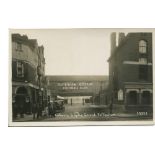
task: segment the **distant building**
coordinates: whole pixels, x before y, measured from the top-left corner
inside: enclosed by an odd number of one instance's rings
[[[43,101],[43,100],[39,101],[39,92],[44,90],[43,87],[44,78],[45,72],[45,67],[44,50],[43,46],[38,46],[37,40],[35,39],[30,39],[25,35],[21,36],[20,34],[12,34],[12,95],[13,107],[15,103],[19,110],[23,110],[23,113],[28,113],[32,111],[32,107],[34,103],[37,104]],[[44,93],[40,93],[41,95]],[[42,98],[44,97],[40,97],[40,99]]]
[[[109,61],[109,73],[110,95],[113,103],[123,105],[123,106],[125,110],[138,111],[136,110],[144,111],[148,109],[152,110],[152,33],[128,33],[125,37],[125,33],[119,33],[118,44],[117,46],[116,43],[116,33],[112,33],[111,36],[111,55],[108,61]]]
[[[108,83],[108,76],[47,76],[48,86],[49,93],[48,91],[48,93],[52,99],[56,97],[57,95],[60,96],[64,97],[81,96],[90,96],[95,100],[91,102],[99,102],[97,98],[97,95],[98,97],[100,91],[105,89],[107,87]]]

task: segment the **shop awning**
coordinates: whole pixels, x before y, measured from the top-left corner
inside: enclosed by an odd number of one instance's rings
[[[59,99],[64,100],[65,98],[61,96],[58,96],[57,94],[57,99]]]

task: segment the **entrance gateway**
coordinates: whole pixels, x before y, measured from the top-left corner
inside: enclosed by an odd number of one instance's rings
[[[13,105],[13,107],[15,107],[18,113],[19,112],[22,114],[26,113],[30,111],[30,103],[28,95],[28,91],[27,90],[24,86],[22,87],[17,88],[16,92],[15,101],[16,101]]]

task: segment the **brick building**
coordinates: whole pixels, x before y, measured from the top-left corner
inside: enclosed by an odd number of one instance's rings
[[[153,87],[152,80],[152,33],[129,33],[126,35],[123,33],[119,33],[118,40],[118,45],[116,45],[116,33],[112,33],[111,36],[111,55],[109,59],[108,58],[109,66],[109,72],[110,94],[112,97],[112,103],[122,105],[125,111],[152,111],[152,85]]]
[[[44,50],[43,46],[38,46],[37,40],[35,39],[30,39],[25,35],[21,36],[20,34],[12,34],[12,94],[13,110],[15,105],[19,111],[23,113],[31,113],[33,104],[35,103],[38,104],[39,102],[43,102],[43,96],[45,77],[45,65]],[[39,100],[39,96],[41,96],[40,98]]]

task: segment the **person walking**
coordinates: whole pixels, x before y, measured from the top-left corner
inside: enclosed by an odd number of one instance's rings
[[[43,117],[42,116],[42,107],[41,102],[37,107],[37,118]]]
[[[18,109],[16,101],[14,104],[13,102],[13,119],[16,119],[17,117]]]
[[[51,110],[52,108],[51,113],[52,117],[55,117],[56,111],[56,106],[54,102],[53,102],[51,106]]]
[[[36,116],[35,116],[37,111],[37,107],[36,103],[34,103],[32,108],[33,118],[34,120]]]
[[[45,114],[44,115],[47,119],[48,115],[48,106],[46,105],[44,109]]]
[[[111,115],[113,111],[113,102],[114,101],[110,100],[109,111]]]
[[[48,104],[48,116],[51,117],[52,113],[52,109],[50,101]]]
[[[20,111],[19,109],[20,113],[20,117],[23,118],[24,118],[24,105],[23,104],[25,103],[21,103],[19,107]]]

